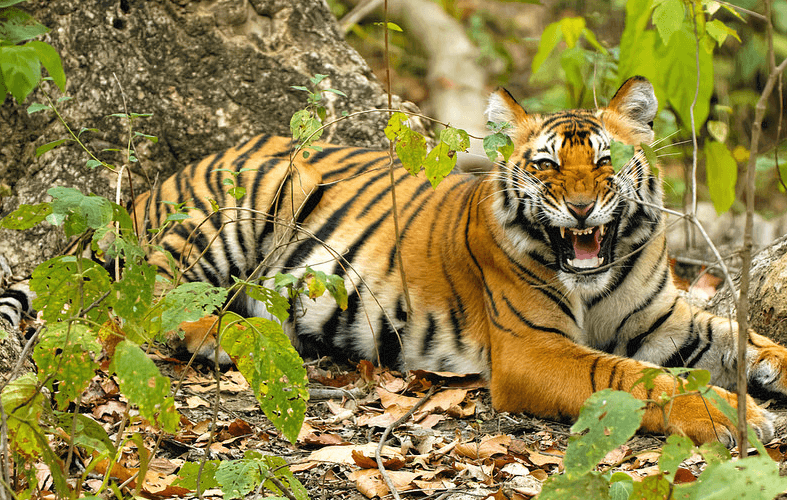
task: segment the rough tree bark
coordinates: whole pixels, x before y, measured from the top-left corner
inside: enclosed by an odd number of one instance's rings
[[[330,120],[343,113],[386,106],[384,91],[363,59],[344,41],[324,1],[304,0],[161,0],[146,2],[123,0],[40,0],[23,3],[41,23],[52,29],[46,40],[60,52],[68,80],[67,95],[74,98],[59,105],[73,129],[96,128],[102,132],[84,134],[92,150],[125,149],[129,136],[125,120],[107,115],[125,112],[152,113],[152,117],[136,120],[136,130],[159,137],[158,143],[136,140],[140,161],[131,170],[140,175],[142,164],[150,178],[164,177],[192,161],[234,145],[259,133],[289,134],[290,115],[306,105],[306,92],[292,89],[292,85],[310,86],[309,77],[318,74],[329,75],[319,87],[341,89],[348,97],[324,94]],[[8,98],[0,108],[0,181],[3,185],[2,214],[14,209],[20,204],[42,202],[52,185],[71,186],[112,198],[116,179],[105,172],[85,168],[87,156],[74,145],[60,147],[36,159],[36,147],[67,135],[51,113],[41,112],[28,116],[25,109],[30,102],[45,102],[45,97],[38,91],[22,106]],[[0,251],[17,275],[27,275],[34,266],[62,249],[63,235],[46,226],[24,235],[4,230],[0,236]],[[346,120],[328,131],[324,139],[345,144],[386,147],[383,129],[388,115],[378,112]],[[123,164],[120,153],[104,152],[100,156],[115,165]],[[148,188],[138,174],[134,186],[138,192]]]
[[[752,262],[749,296],[750,302],[749,327],[760,334],[767,336],[782,344],[787,346],[787,236],[784,236],[756,254]],[[736,314],[735,301],[730,299],[731,294],[729,288],[725,286],[715,294],[708,308],[718,315],[726,316],[729,314],[734,320]],[[739,277],[734,280],[737,286]]]

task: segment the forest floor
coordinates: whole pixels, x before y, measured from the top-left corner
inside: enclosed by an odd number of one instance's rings
[[[222,373],[215,439],[210,443],[210,423],[214,417],[215,377],[206,367],[194,368],[156,353],[152,354],[162,369],[175,380],[184,378],[175,400],[181,416],[180,432],[162,439],[141,492],[152,499],[191,495],[171,484],[184,461],[199,462],[208,446],[210,459],[241,459],[248,450],[284,457],[312,499],[336,499],[391,498],[375,461],[375,450],[385,429],[419,403],[420,407],[391,433],[380,455],[389,476],[402,498],[471,499],[530,499],[538,494],[545,479],[561,472],[571,425],[524,415],[495,412],[481,378],[419,371],[404,374],[375,367],[367,362],[339,365],[326,358],[307,363],[311,394],[305,421],[296,443],[289,443],[264,415],[244,378],[234,369]],[[601,470],[623,471],[637,480],[658,473],[657,462],[665,437],[637,434],[626,444],[609,453],[599,466]],[[83,398],[83,410],[107,426],[114,426],[124,413],[126,404],[115,391],[111,378],[99,375]],[[683,463],[675,481],[694,481],[705,465],[698,455]],[[787,428],[782,424],[777,439],[767,445],[772,458],[783,465],[787,451]],[[139,465],[139,455],[132,444],[120,460],[119,468],[133,472]],[[152,430],[146,434],[146,448],[151,449],[160,434]],[[221,489],[204,491],[205,498],[222,498]],[[784,416],[787,411],[772,401],[765,403]],[[85,485],[87,491],[100,484],[97,476]]]

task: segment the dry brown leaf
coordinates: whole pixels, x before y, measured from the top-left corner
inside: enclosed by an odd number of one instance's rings
[[[348,478],[356,482],[357,489],[368,498],[381,497],[385,497],[389,492],[388,488],[382,478],[380,471],[375,469],[362,469],[349,474]],[[397,491],[401,492],[415,488],[414,480],[419,477],[418,473],[403,471],[388,471],[387,473]]]
[[[249,423],[241,419],[237,419],[228,425],[227,431],[231,436],[236,437],[250,435],[254,433]]]
[[[308,470],[318,464],[323,463],[330,463],[350,465],[356,465],[352,455],[353,451],[359,452],[367,456],[374,456],[377,444],[372,442],[362,445],[343,445],[329,446],[313,451],[305,461],[300,464],[295,464],[289,468],[294,471]],[[385,459],[398,458],[404,461],[404,458],[396,448],[384,445],[380,455]]]
[[[691,471],[683,467],[679,467],[676,472],[674,479],[674,484],[680,484],[693,482],[697,479]]]
[[[542,469],[535,469],[531,471],[530,475],[542,482],[547,480],[546,479],[550,476],[548,476],[547,472]]]
[[[626,458],[632,454],[631,448],[625,445],[622,445],[611,451],[599,462],[602,464],[611,465],[615,465],[623,462]]]
[[[377,469],[378,465],[374,456],[368,456],[357,450],[352,450],[352,457],[355,462],[355,464],[362,468],[372,468]],[[386,470],[400,470],[405,464],[405,459],[398,457],[394,457],[382,460],[383,466]]]
[[[548,455],[534,450],[528,450],[527,460],[537,467],[541,467],[549,465],[555,465],[560,466],[563,462],[562,453],[559,457],[557,453]]]
[[[382,387],[377,387],[377,393],[380,399],[380,402],[383,407],[387,409],[394,405],[399,407],[405,409],[405,412],[414,406],[418,402],[420,398],[404,396],[397,394]]]
[[[460,455],[473,459],[482,459],[491,457],[496,454],[507,454],[511,439],[508,435],[499,435],[497,436],[485,436],[480,443],[464,443],[456,445],[455,451]]]
[[[208,402],[199,396],[195,395],[186,398],[186,407],[193,409],[203,407],[209,408],[210,406]]]

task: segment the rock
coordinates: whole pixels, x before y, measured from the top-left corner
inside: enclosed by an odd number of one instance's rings
[[[80,137],[99,158],[117,166],[130,163],[135,193],[193,161],[237,144],[259,133],[289,134],[290,116],[307,105],[307,93],[292,86],[311,86],[309,78],[317,74],[328,75],[318,86],[342,90],[347,98],[331,93],[323,93],[329,121],[350,113],[387,106],[387,97],[364,60],[345,43],[325,2],[309,0],[220,0],[212,3],[193,0],[161,0],[145,2],[90,0],[39,0],[21,4],[52,31],[45,38],[61,55],[68,82],[66,94],[73,99],[57,104],[73,131],[93,127],[100,132],[84,132]],[[0,107],[0,191],[4,192],[1,205],[3,216],[23,203],[36,203],[47,199],[46,190],[54,185],[74,187],[114,199],[117,173],[84,167],[90,156],[72,142],[35,158],[36,147],[69,135],[52,113],[42,111],[29,116],[25,109],[32,102],[47,103],[44,93],[37,90],[23,106],[8,98]],[[3,230],[0,236],[0,255],[5,255],[15,274],[28,275],[34,266],[61,251],[65,243],[62,232],[47,226],[23,233]],[[342,144],[387,147],[383,132],[388,114],[376,112],[357,115],[327,130],[323,139]],[[127,120],[109,115],[123,113],[152,113],[151,117],[134,119],[133,130],[158,137],[157,143],[137,137],[134,148],[138,163],[125,160],[129,136]],[[46,85],[54,100],[61,96],[53,85]],[[129,199],[128,181],[124,178],[124,200]],[[395,97],[394,106],[403,104]]]

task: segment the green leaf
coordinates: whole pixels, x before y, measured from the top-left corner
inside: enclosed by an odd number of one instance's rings
[[[470,144],[469,134],[464,130],[451,127],[447,127],[440,132],[440,140],[446,143],[452,151],[466,151]]]
[[[541,35],[537,52],[532,61],[531,66],[531,74],[535,75],[551,53],[563,37],[559,22],[555,22],[548,25],[543,31]]]
[[[610,498],[610,488],[608,482],[597,473],[591,473],[572,477],[567,474],[557,475],[550,477],[544,482],[542,490],[538,497],[539,500],[603,500]]]
[[[650,81],[656,83],[657,69],[655,62],[655,44],[658,38],[654,31],[646,31],[652,10],[652,0],[628,0],[626,4],[625,28],[621,36],[618,70],[618,83],[622,84],[628,77],[639,75],[647,77]],[[660,93],[656,87],[658,101],[663,103],[663,97]]]
[[[28,13],[16,8],[10,8],[8,9],[0,10],[0,40],[12,46],[46,33],[50,30],[37,21]],[[13,5],[20,2],[13,2],[8,5]],[[1,56],[3,51],[0,51]]]
[[[263,477],[268,474],[268,468],[261,460],[254,458],[246,458],[242,459],[229,461],[222,461],[215,473],[215,477],[217,481],[221,486],[225,499],[230,500],[238,498],[243,498],[257,488],[263,481]]]
[[[647,500],[656,500],[674,498],[670,495],[671,485],[662,475],[653,475],[643,478],[642,481],[634,483],[633,486],[632,498]]]
[[[57,140],[41,145],[36,150],[36,157],[40,157],[43,154],[71,140],[70,138],[65,138]]]
[[[328,275],[324,272],[307,267],[302,279],[304,280],[307,286],[308,294],[309,298],[315,299],[323,295],[325,291],[328,291],[342,310],[346,309],[348,300],[343,278],[335,275]]]
[[[575,47],[581,35],[584,33],[586,24],[584,17],[566,17],[559,21],[561,31],[566,42],[567,49],[571,49]]]
[[[634,482],[632,477],[623,472],[614,472],[610,479],[610,484],[609,495],[611,500],[628,500],[634,488]]]
[[[3,9],[17,4],[27,0],[0,0],[0,9]]]
[[[424,168],[427,178],[435,190],[439,184],[453,169],[456,164],[457,158],[446,143],[442,141],[434,147],[427,156],[424,162]]]
[[[80,307],[86,308],[105,295],[110,288],[110,278],[108,272],[100,265],[92,260],[70,255],[54,257],[34,268],[30,282],[30,287],[38,296],[33,302],[33,307],[42,313],[44,319],[48,322],[53,323],[77,314]],[[86,316],[93,321],[102,323],[106,320],[107,308],[111,306],[111,296],[109,296],[97,307],[93,307]]]
[[[173,433],[177,430],[180,419],[174,405],[174,400],[170,393],[170,379],[161,375],[153,361],[134,343],[124,340],[116,346],[115,355],[110,366],[110,370],[115,372],[122,392],[132,403],[137,405],[141,416],[150,422],[159,426],[167,432]]]
[[[0,223],[0,227],[7,229],[20,230],[25,230],[33,227],[45,220],[48,215],[52,213],[51,204],[47,202],[34,205],[20,204],[19,208],[4,217]]]
[[[707,123],[707,127],[708,131],[714,140],[721,143],[725,142],[727,138],[729,130],[728,126],[725,122],[710,120]]]
[[[498,153],[503,156],[504,161],[507,161],[514,152],[514,146],[513,142],[509,136],[501,132],[496,132],[496,133],[486,136],[483,141],[484,150],[489,160],[493,162],[497,161]]]
[[[695,450],[693,443],[688,437],[675,434],[668,436],[667,443],[663,446],[661,456],[659,459],[659,470],[664,474],[667,481],[672,482],[674,478],[680,463],[691,456]]]
[[[74,437],[74,441],[75,445],[87,448],[107,456],[114,456],[116,452],[116,448],[103,427],[93,419],[84,414],[76,413],[60,413],[58,420],[58,425],[63,428],[66,434]]]
[[[650,167],[651,172],[658,177],[658,161],[656,153],[650,145],[644,143],[640,143],[640,147]]]
[[[718,214],[726,212],[732,205],[735,199],[735,187],[737,180],[737,164],[734,158],[726,146],[722,143],[709,140],[705,142],[704,150],[706,157],[706,168],[707,182],[712,202]]]
[[[250,385],[264,413],[291,443],[295,442],[303,422],[308,398],[308,382],[303,362],[279,324],[263,318],[241,318],[237,315],[229,314],[224,318],[230,318],[221,334],[221,346],[233,360]]]
[[[157,271],[157,267],[141,261],[126,259],[121,279],[112,284],[112,288],[117,298],[113,307],[114,313],[127,322],[135,323],[147,315],[153,300]]]
[[[0,71],[7,89],[21,105],[29,94],[35,88],[41,78],[40,64],[37,53],[31,46],[0,46]]]
[[[290,304],[289,300],[281,295],[275,290],[252,282],[241,280],[233,276],[236,284],[241,284],[245,287],[244,292],[251,298],[265,304],[267,310],[270,314],[278,319],[282,323],[286,322],[289,317],[289,311]]]
[[[93,159],[86,161],[86,167],[92,169],[102,165],[102,162],[98,160]]]
[[[665,45],[669,44],[671,37],[681,26],[685,16],[685,12],[682,0],[665,0],[656,7],[653,13],[653,22],[657,29],[662,40]]]
[[[30,115],[39,111],[46,110],[52,110],[51,106],[45,104],[39,103],[32,103],[27,109],[28,115]]]
[[[385,135],[391,142],[395,142],[403,132],[403,129],[408,128],[405,123],[408,119],[407,115],[401,112],[394,112],[389,119],[384,130]]]
[[[39,425],[44,410],[45,398],[38,389],[35,374],[27,373],[8,383],[2,391],[2,403],[4,411],[7,415],[7,424],[10,447],[12,451],[36,461],[43,453],[47,447],[47,442]]]
[[[728,36],[732,36],[740,42],[742,41],[736,31],[717,19],[714,19],[707,23],[706,24],[706,31],[710,37],[716,41],[718,46],[722,45]]]
[[[767,454],[749,457],[740,460],[724,462],[707,468],[700,476],[696,482],[681,488],[676,492],[680,495],[683,490],[692,492],[691,498],[697,500],[755,499],[770,500],[777,496],[787,488],[787,478],[780,477],[777,464]]]
[[[65,93],[66,83],[66,77],[62,66],[62,62],[59,53],[50,45],[41,41],[34,40],[27,43],[26,46],[32,47],[36,52],[41,63],[47,71],[61,91]]]
[[[236,186],[231,188],[226,192],[231,196],[236,200],[239,200],[245,196],[246,192],[246,188],[242,186]]]
[[[53,197],[52,206],[52,212],[46,220],[54,225],[64,224],[65,234],[69,237],[83,233],[89,228],[94,229],[102,228],[112,221],[113,210],[111,202],[105,198],[96,196],[85,196],[77,188],[53,187],[46,192]]]
[[[415,175],[420,172],[427,154],[427,148],[426,141],[423,135],[411,129],[405,125],[402,125],[402,129],[395,146],[396,152],[403,166],[410,174]]]
[[[614,171],[617,172],[626,167],[633,157],[635,152],[634,146],[628,145],[618,141],[613,140],[610,146],[610,156]]]
[[[156,143],[158,142],[158,137],[153,135],[146,134],[136,131],[134,133],[135,136],[144,138],[151,141],[151,142]]]
[[[293,137],[298,142],[308,141],[303,144],[307,145],[320,138],[322,134],[321,123],[318,119],[314,118],[308,110],[299,110],[291,117],[290,127]]]
[[[49,328],[45,330],[35,348],[33,355],[38,371],[39,378],[54,394],[58,408],[64,411],[73,400],[85,389],[99,367],[94,357],[102,350],[94,333],[83,324],[75,323],[50,323]]]
[[[710,107],[710,100],[713,90],[713,64],[712,55],[701,46],[697,53],[695,36],[688,28],[684,27],[672,35],[668,46],[660,48],[657,52],[657,67],[669,67],[669,71],[658,72],[656,81],[666,92],[667,100],[676,111],[683,124],[688,128],[691,124],[690,109],[695,97],[697,77],[699,77],[699,92],[694,112],[694,123],[697,131],[707,119]],[[699,76],[697,73],[697,57],[699,61]]]
[[[276,477],[282,485],[290,491],[297,500],[308,500],[308,493],[305,488],[292,473],[289,469],[287,463],[283,457],[269,455],[261,457],[265,464],[270,474]],[[278,495],[283,496],[283,493],[276,484],[267,479],[263,484],[264,487]]]
[[[596,465],[608,452],[625,443],[639,428],[644,412],[644,402],[635,398],[627,392],[605,389],[591,395],[584,404],[577,421],[571,428],[571,432],[576,434],[569,438],[569,444],[564,460],[567,476],[576,477],[585,474],[593,469]],[[575,435],[586,430],[586,434],[579,436]]]
[[[177,473],[179,478],[172,483],[173,486],[179,486],[193,491],[197,491],[197,478],[200,477],[200,491],[204,492],[205,490],[219,487],[220,485],[216,479],[215,474],[221,463],[219,460],[209,460],[205,462],[201,475],[199,474],[200,464],[195,462],[185,462]]]
[[[161,332],[167,332],[176,330],[181,322],[188,321],[194,321],[214,313],[223,305],[227,298],[228,290],[222,287],[216,287],[206,282],[187,282],[179,285],[168,293],[161,303],[163,310],[161,321]]]

